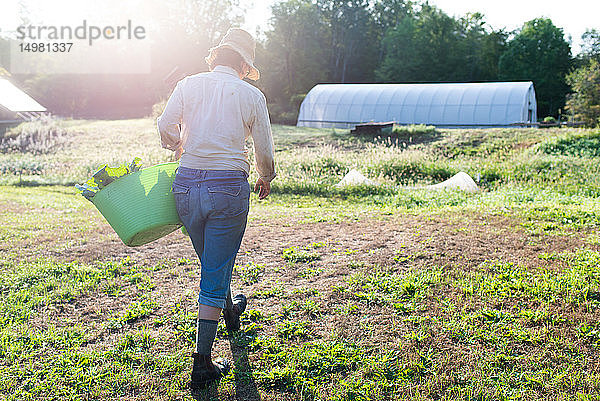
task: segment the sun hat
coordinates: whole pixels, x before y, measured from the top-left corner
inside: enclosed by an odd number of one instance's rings
[[[244,30],[239,28],[230,28],[226,34],[220,42],[218,46],[211,48],[208,56],[204,59],[210,66],[217,56],[217,50],[221,48],[228,48],[235,51],[241,55],[245,62],[249,65],[250,69],[249,73],[247,77],[253,80],[258,80],[260,76],[258,69],[254,65],[256,43],[251,34]]]

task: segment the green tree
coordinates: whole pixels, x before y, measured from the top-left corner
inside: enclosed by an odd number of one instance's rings
[[[413,2],[406,0],[379,0],[374,3],[372,9],[372,21],[373,37],[375,41],[374,45],[377,47],[377,66],[382,62],[384,55],[384,50],[383,41],[387,32],[391,29],[399,24],[402,19],[412,14],[413,10]]]
[[[600,124],[600,62],[595,59],[591,59],[588,64],[574,71],[567,76],[567,81],[571,86],[573,92],[569,97],[567,101],[567,108],[573,115],[576,120],[581,121],[590,126],[596,126]]]
[[[389,28],[383,39],[383,49],[384,57],[376,71],[377,79],[386,82],[440,82],[457,81],[462,82],[492,80],[497,79],[497,67],[499,58],[505,48],[506,34],[502,31],[492,30],[484,20],[484,16],[479,13],[470,13],[458,19],[449,16],[437,8],[426,3],[418,9],[404,12],[393,27]]]
[[[582,36],[582,45],[581,54],[584,60],[594,59],[600,62],[600,33],[597,29],[586,30]]]
[[[538,116],[557,116],[559,108],[563,107],[565,103],[565,98],[569,88],[565,78],[571,67],[571,50],[570,45],[565,38],[562,29],[555,26],[550,19],[538,18],[525,23],[521,30],[508,43],[504,52],[500,58],[499,67],[499,78],[503,80],[516,81],[533,81],[536,91],[538,110]]]
[[[391,28],[395,27],[401,20],[403,18],[413,13],[413,2],[406,0],[380,0],[373,3],[372,14],[373,21],[377,28],[379,34],[377,39],[382,40],[386,32]]]
[[[589,65],[590,60],[595,59],[596,61],[600,61],[600,32],[594,29],[590,29],[582,34],[581,39],[582,43],[580,52],[573,60],[573,64],[574,69]]]
[[[493,81],[497,81],[499,76],[499,60],[505,49],[508,35],[504,30],[489,30],[487,34],[481,38],[482,42],[481,47],[481,55],[479,59],[481,74],[481,76],[477,78],[478,80]]]
[[[301,97],[316,84],[324,82],[372,82],[376,80],[387,82],[413,82],[476,81],[497,79],[499,57],[503,53],[507,35],[502,31],[494,31],[485,23],[483,15],[476,13],[457,19],[449,16],[437,8],[427,3],[417,5],[410,0],[284,0],[272,5],[271,30],[267,32],[264,46],[257,47],[257,64],[270,65],[259,84],[266,92],[273,120],[293,122]]]
[[[437,8],[424,3],[418,12],[404,16],[399,21],[397,25],[388,31],[384,39],[384,58],[376,73],[379,80],[389,82],[412,82],[425,81],[434,82],[463,80],[468,78],[465,72],[470,67],[466,65],[465,53],[471,50],[465,44],[461,33],[465,28],[469,30],[469,26],[463,26],[456,20]]]
[[[271,115],[275,121],[290,122],[295,118],[297,104],[292,104],[291,99],[300,94],[304,94],[317,83],[330,80],[328,65],[329,54],[325,45],[328,41],[328,29],[324,22],[318,6],[309,0],[291,0],[273,4],[272,9],[271,30],[267,32],[264,47],[258,45],[257,52],[257,65],[269,65],[269,68],[261,71],[262,77],[259,83],[266,93],[270,106]]]
[[[285,0],[272,5],[271,30],[267,32],[264,48],[259,47],[257,51],[257,63],[269,65],[259,85],[264,88],[270,103],[271,114],[275,121],[294,122],[300,100],[315,84],[325,82],[363,82],[372,81],[374,68],[377,64],[377,41],[368,0],[321,0],[317,1],[305,0]]]
[[[458,36],[458,46],[455,50],[460,57],[461,61],[460,66],[457,66],[457,75],[455,79],[468,82],[471,81],[481,81],[496,80],[498,76],[498,65],[499,59],[504,50],[507,36],[503,30],[496,31],[488,27],[483,15],[479,13],[467,13],[465,16],[458,19],[458,29],[456,33]]]
[[[373,29],[373,21],[368,0],[318,0],[317,5],[328,29],[329,47],[329,70],[333,81],[342,83],[351,82],[363,82],[373,79],[373,71],[376,66],[377,47]]]

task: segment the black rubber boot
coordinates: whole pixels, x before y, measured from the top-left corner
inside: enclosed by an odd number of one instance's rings
[[[200,390],[206,389],[210,385],[216,382],[226,375],[227,375],[231,367],[228,361],[224,359],[218,359],[213,362],[210,355],[201,355],[197,353],[193,353],[192,356],[194,360],[193,365],[191,379],[189,386],[192,391],[192,396]]]
[[[229,332],[234,332],[240,330],[240,317],[245,310],[247,305],[247,301],[246,297],[242,294],[238,294],[233,298],[231,307],[223,309],[223,314],[225,322],[226,327]]]

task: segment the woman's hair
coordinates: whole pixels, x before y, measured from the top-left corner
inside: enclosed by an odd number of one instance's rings
[[[235,69],[239,73],[241,73],[241,64],[244,60],[241,55],[237,52],[231,49],[227,48],[221,48],[216,50],[216,56],[210,65],[210,70],[213,70],[217,65],[221,65],[228,66]]]

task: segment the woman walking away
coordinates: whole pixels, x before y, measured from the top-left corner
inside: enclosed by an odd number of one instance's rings
[[[246,306],[246,299],[241,293],[231,300],[230,284],[233,266],[245,230],[249,205],[250,187],[247,179],[250,167],[245,141],[251,135],[254,144],[256,167],[259,177],[254,187],[261,200],[269,196],[271,180],[275,177],[273,142],[265,97],[257,88],[244,81],[245,77],[257,81],[260,72],[254,67],[255,39],[243,29],[231,28],[217,47],[211,48],[206,59],[211,71],[190,76],[179,81],[170,97],[163,113],[157,121],[163,147],[174,151],[177,158],[182,157],[172,187],[178,213],[190,237],[201,264],[201,273],[196,343],[190,387],[194,393],[217,381],[229,371],[230,363],[223,359],[212,361],[211,350],[216,335],[219,316],[223,310],[227,330],[234,331],[239,329],[239,318]]]

